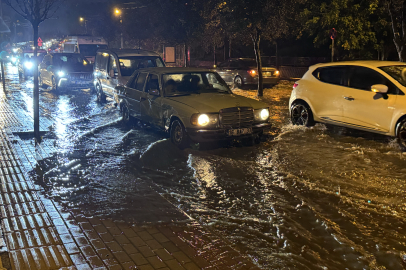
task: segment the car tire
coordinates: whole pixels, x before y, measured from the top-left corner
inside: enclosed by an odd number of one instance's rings
[[[294,102],[291,107],[291,111],[290,115],[291,121],[293,125],[300,125],[307,126],[307,127],[315,125],[314,121],[313,114],[309,106],[304,102]]]
[[[234,88],[240,88],[240,90],[243,86],[244,85],[243,80],[241,76],[236,76],[234,79]]]
[[[406,151],[406,118],[405,118],[400,121],[399,122],[396,127],[396,134],[397,140],[402,151]]]
[[[122,117],[123,122],[128,123],[130,120],[130,116],[129,111],[126,105],[122,105],[121,107],[121,111]]]
[[[106,102],[106,96],[103,92],[102,88],[99,83],[98,85],[97,83],[96,89],[97,101],[98,103],[102,103]]]
[[[190,143],[188,135],[187,135],[184,127],[180,120],[174,120],[171,125],[170,132],[170,136],[172,143],[174,143],[178,148],[183,149],[187,148],[188,147]]]

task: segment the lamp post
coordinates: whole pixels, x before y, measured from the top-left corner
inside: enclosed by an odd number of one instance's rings
[[[116,8],[115,10],[115,14],[117,17],[118,15],[120,19],[121,31],[121,49],[123,49],[123,31],[122,16],[122,11],[120,9]]]
[[[87,28],[87,20],[85,18],[81,17],[79,19],[80,22],[84,22],[86,34],[88,33]]]

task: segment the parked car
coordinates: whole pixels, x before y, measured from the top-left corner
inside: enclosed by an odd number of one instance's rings
[[[75,88],[88,88],[93,87],[93,66],[88,61],[88,60],[81,55],[76,53],[49,53],[44,56],[43,60],[39,66],[39,86],[47,85],[52,87],[52,90],[59,90],[70,87]]]
[[[333,124],[397,137],[402,148],[406,149],[406,63],[385,61],[351,61],[322,64],[311,66],[302,79],[295,83],[289,102],[291,120],[293,124],[309,126],[317,122]]]
[[[233,94],[218,73],[206,69],[186,68],[155,68],[141,69],[133,73],[127,84],[116,88],[121,112],[125,121],[131,116],[139,119],[168,132],[173,143],[181,148],[187,147],[190,142],[208,142],[221,140],[249,138],[252,142],[254,138],[259,139],[263,132],[270,127],[268,105],[262,102]]]
[[[217,66],[214,66],[215,70],[224,80],[227,84],[234,85],[239,88],[245,85],[252,85],[258,83],[258,73],[257,64],[255,59],[247,58],[231,58],[226,61],[221,63]],[[272,86],[278,83],[280,79],[280,74],[278,70],[274,67],[266,67],[262,67],[263,80],[263,84]]]
[[[155,67],[164,67],[165,65],[162,59],[157,53],[149,51],[136,49],[127,49],[123,50],[119,49],[105,49],[103,50],[99,50],[96,55],[94,67],[94,86],[96,90],[97,98],[99,102],[105,101],[106,95],[112,98],[117,102],[117,99],[114,93],[115,87],[119,85],[125,85],[128,80],[134,72],[136,70],[140,68]]]
[[[19,78],[23,78],[27,80],[28,76],[33,76],[33,71],[35,63],[33,58],[34,52],[31,48],[30,50],[25,49],[19,56],[17,62]],[[41,63],[43,58],[47,53],[45,50],[38,50],[37,53],[37,59],[36,63]]]

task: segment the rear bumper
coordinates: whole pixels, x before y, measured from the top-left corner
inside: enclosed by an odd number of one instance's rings
[[[280,81],[280,77],[264,77],[263,80],[263,84],[272,84],[272,85],[276,84]],[[258,77],[246,77],[244,81],[245,84],[257,84],[258,82]]]
[[[205,129],[187,128],[186,131],[192,141],[197,142],[208,142],[228,140],[236,139],[240,139],[250,137],[255,137],[266,131],[272,127],[271,123],[267,122],[265,123],[257,124],[252,127],[252,134],[241,135],[237,136],[228,136],[226,133],[226,129],[211,129],[209,130]]]

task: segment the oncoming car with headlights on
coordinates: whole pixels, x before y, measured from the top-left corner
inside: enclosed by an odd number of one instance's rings
[[[119,101],[119,106],[124,120],[134,117],[168,132],[173,143],[180,148],[187,148],[191,142],[197,143],[217,141],[221,140],[246,139],[252,141],[261,137],[265,130],[271,127],[269,120],[269,107],[265,103],[233,94],[218,73],[206,69],[186,68],[176,68],[156,67],[136,70],[125,86],[116,86],[116,91]]]
[[[34,54],[33,50],[29,50],[25,49],[18,57],[15,54],[12,58],[12,62],[15,59],[19,59],[15,61],[18,62],[18,68],[19,78],[23,78],[27,80],[28,76],[33,76],[33,72],[35,63],[33,55],[35,55]],[[47,52],[44,50],[38,50],[36,63],[40,63]]]
[[[91,65],[85,57],[77,53],[49,53],[44,56],[42,63],[39,66],[39,82],[40,86],[44,85],[48,85],[52,87],[52,90],[60,90],[66,88],[93,88],[93,65]]]

